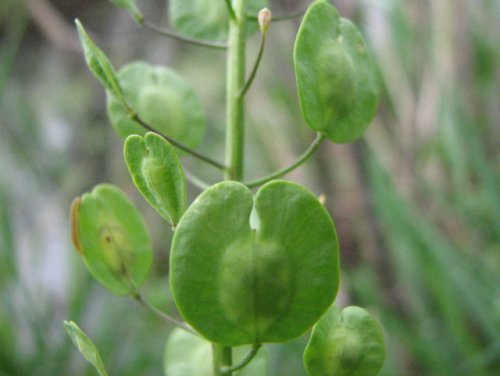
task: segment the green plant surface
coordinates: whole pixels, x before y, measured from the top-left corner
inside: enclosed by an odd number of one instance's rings
[[[378,98],[377,77],[375,67],[362,36],[354,24],[339,15],[336,9],[326,0],[317,0],[308,10],[303,20],[297,36],[294,51],[294,61],[298,92],[303,115],[309,127],[322,133],[332,141],[338,143],[344,143],[354,141],[364,133],[376,113]]]
[[[134,183],[149,204],[166,220],[175,226],[185,210],[186,204],[186,191],[184,174],[178,157],[172,146],[162,137],[154,133],[149,132],[143,137],[136,135],[129,136],[124,143],[124,157],[131,176]]]
[[[332,306],[329,310],[314,327],[308,344],[304,353],[304,362],[309,376],[357,376],[376,375],[384,363],[385,353],[385,346],[381,328],[375,319],[373,319],[367,311],[359,307],[351,306],[342,309]]]
[[[71,209],[71,218],[73,243],[78,252],[82,257],[90,273],[100,282],[109,289],[118,294],[135,294],[137,290],[144,282],[148,274],[152,260],[152,248],[148,230],[140,213],[124,194],[117,188],[111,185],[101,184],[95,188],[91,193],[87,193],[73,202]]]
[[[80,352],[88,362],[92,364],[95,368],[100,376],[108,376],[100,355],[95,345],[83,331],[73,322],[69,321],[65,321],[64,324],[65,329]]]
[[[498,144],[499,94],[499,1],[486,0],[468,1],[442,0],[356,1],[333,1],[342,16],[354,20],[376,56],[383,79],[379,113],[364,140],[351,145],[334,145],[324,142],[315,157],[287,176],[326,196],[325,205],[335,217],[342,250],[342,278],[340,298],[375,313],[383,325],[387,343],[387,359],[381,372],[382,376],[491,376],[500,368],[499,311],[500,246]],[[57,375],[96,376],[96,371],[75,350],[60,323],[66,318],[85,325],[96,342],[111,376],[160,375],[165,341],[171,327],[134,302],[105,293],[81,264],[81,259],[71,248],[65,219],[70,199],[100,181],[113,181],[130,194],[135,194],[123,161],[122,149],[106,119],[101,93],[82,62],[81,52],[57,45],[75,33],[56,33],[57,41],[52,40],[26,5],[49,3],[66,22],[79,16],[87,30],[118,68],[131,57],[169,64],[194,85],[207,111],[207,135],[200,149],[223,160],[224,91],[223,50],[211,50],[169,41],[137,26],[123,11],[99,0],[85,2],[1,0],[0,5],[0,122],[1,200],[0,251],[2,262],[0,284],[0,375]],[[270,1],[273,17],[261,66],[246,99],[245,179],[253,180],[292,163],[307,147],[314,134],[301,123],[290,54],[300,19],[277,23],[280,16],[303,11],[312,1]],[[171,235],[167,224],[140,199],[136,201],[151,227],[158,261],[141,292],[166,312],[175,312],[175,306],[166,303],[167,249]],[[291,342],[269,345],[269,376],[305,376],[301,355],[308,339],[305,335]],[[220,179],[220,173],[191,158],[182,159],[188,171],[210,183]],[[164,22],[166,3],[162,0],[138,1],[147,15]],[[247,62],[253,62],[260,42],[258,34],[248,40]],[[385,178],[375,179],[369,160],[378,157]],[[188,203],[199,193],[199,188],[188,186]],[[365,140],[374,153],[359,159],[366,150]]]
[[[218,41],[225,41],[228,37],[228,30],[229,18],[228,11],[223,1],[185,0],[173,0],[169,2],[169,16],[174,29],[188,36],[209,40]],[[253,0],[248,3],[248,13],[255,15],[268,4],[268,0]],[[247,33],[250,34],[258,31],[258,26],[256,22],[252,22],[247,24]]]
[[[141,118],[157,131],[165,134],[191,147],[196,146],[201,142],[204,134],[206,120],[203,106],[189,83],[169,68],[151,65],[144,62],[134,62],[126,65],[118,71],[118,79],[124,94],[133,111],[139,114]],[[148,131],[130,117],[130,112],[125,104],[114,95],[108,95],[107,108],[110,121],[119,135],[124,138],[132,134],[143,135]]]
[[[334,225],[330,216],[315,196],[299,185],[282,181],[274,181],[263,186],[254,198],[248,188],[238,182],[225,182],[217,184],[202,193],[183,216],[174,235],[171,251],[171,286],[175,302],[184,318],[204,336],[214,342],[232,346],[270,342],[281,342],[295,338],[310,328],[329,306],[335,297],[338,286],[338,243]]]

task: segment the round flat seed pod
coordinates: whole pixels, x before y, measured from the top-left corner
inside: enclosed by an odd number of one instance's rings
[[[85,264],[89,271],[99,282],[112,291],[118,294],[134,294],[140,286],[144,283],[149,271],[152,260],[152,247],[148,231],[144,221],[139,211],[119,189],[111,185],[103,184],[97,186],[91,193],[87,193],[74,200],[71,209],[71,221],[73,242],[78,252],[83,258]]]
[[[342,310],[333,306],[314,327],[311,337],[304,354],[304,362],[309,376],[375,376],[382,366],[385,358],[385,349],[383,336],[380,326],[370,315],[367,311],[359,307],[351,306]]]
[[[210,341],[230,346],[268,342],[283,342],[301,335],[316,322],[332,303],[338,288],[338,243],[335,228],[330,215],[313,194],[300,185],[283,181],[273,181],[263,186],[254,197],[249,189],[237,182],[222,182],[206,190],[183,215],[175,233],[171,250],[171,286],[174,299],[184,319]]]
[[[153,66],[143,62],[133,62],[123,67],[118,73],[118,78],[124,96],[131,107],[142,119],[156,130],[173,138],[191,147],[197,146],[202,140],[205,128],[205,114],[201,103],[190,84],[173,71],[165,67]],[[147,130],[131,119],[127,110],[122,101],[108,93],[107,109],[109,120],[119,135],[124,138],[132,134],[144,135]]]
[[[309,127],[322,133],[333,142],[340,143],[351,142],[362,136],[375,114],[378,100],[377,76],[375,66],[359,30],[348,20],[340,17],[336,9],[326,0],[317,0],[308,10],[301,24],[294,47],[294,64],[300,104],[304,118]]]

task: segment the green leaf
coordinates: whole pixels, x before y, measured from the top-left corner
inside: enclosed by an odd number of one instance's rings
[[[95,345],[87,336],[77,325],[77,324],[71,321],[64,321],[64,326],[66,331],[69,335],[73,342],[85,359],[95,367],[100,376],[108,376],[103,363],[99,353]]]
[[[105,184],[100,184],[90,193],[86,193],[80,198],[75,199],[71,208],[71,221],[73,242],[77,250],[82,256],[89,271],[99,282],[112,291],[118,294],[134,294],[144,282],[148,274],[152,259],[152,247],[150,237],[144,221],[138,210],[118,188]]]
[[[212,1],[200,0],[171,0],[169,3],[169,10],[170,22],[174,29],[190,37],[214,41],[227,41],[229,20],[228,12],[223,0]],[[247,13],[256,15],[260,10],[268,5],[268,0],[254,0],[248,2],[248,6]],[[258,23],[247,21],[247,34],[251,34],[258,30]]]
[[[352,306],[344,308],[341,312],[337,307],[332,306],[325,316],[316,324],[312,332],[311,337],[304,353],[304,362],[309,376],[361,376],[376,375],[382,366],[385,358],[385,349],[383,335],[380,327],[367,311],[359,307]]]
[[[362,136],[376,112],[378,99],[377,76],[375,66],[362,36],[356,27],[348,20],[340,17],[336,9],[325,0],[317,0],[308,10],[303,20],[295,42],[294,55],[295,72],[301,109],[306,122],[310,128],[323,133],[331,140],[338,143],[350,142]]]
[[[231,346],[269,342],[282,342],[299,336],[314,324],[332,303],[338,289],[338,245],[335,227],[329,214],[314,195],[299,185],[283,181],[273,181],[263,186],[254,197],[248,188],[237,182],[222,182],[210,188],[200,195],[183,216],[174,235],[171,251],[171,286],[174,299],[184,319],[210,341]]]
[[[143,120],[157,130],[191,147],[197,146],[202,140],[205,128],[205,116],[203,107],[191,85],[173,71],[164,67],[156,67],[143,62],[134,62],[123,67],[119,72],[118,77],[125,96],[134,111],[138,113]],[[129,117],[129,113],[123,103],[113,95],[109,95],[107,105],[108,115],[112,124],[120,136],[124,138],[132,134],[144,135],[147,131]]]
[[[194,335],[180,328],[176,328],[172,332],[169,337],[166,344],[164,360],[164,370],[166,376],[213,376],[212,355],[212,344],[208,341],[200,337]],[[265,348],[261,348],[256,355],[248,365],[238,372],[238,376],[261,376],[266,374],[268,361]],[[251,346],[241,346],[233,349],[233,364],[238,364],[251,349]]]
[[[142,22],[144,18],[142,14],[138,8],[134,0],[110,0],[112,3],[119,7],[123,8],[129,12],[138,23]]]
[[[127,166],[134,183],[149,204],[164,218],[174,226],[177,224],[185,209],[186,191],[184,174],[178,157],[172,146],[162,137],[154,133],[149,132],[143,137],[136,135],[132,135],[127,138],[124,145],[124,155]]]
[[[104,86],[108,90],[121,102],[124,107],[127,105],[123,97],[123,93],[117,78],[115,70],[111,63],[102,50],[99,49],[92,40],[78,19],[75,20],[81,44],[83,49],[86,62],[89,69],[93,74]]]

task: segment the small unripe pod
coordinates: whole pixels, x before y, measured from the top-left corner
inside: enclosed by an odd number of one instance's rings
[[[270,25],[272,20],[272,12],[268,8],[264,8],[259,12],[258,17],[258,21],[260,28],[262,34],[266,33],[269,28]]]

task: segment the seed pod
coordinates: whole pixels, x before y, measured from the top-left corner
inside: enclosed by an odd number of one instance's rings
[[[187,210],[181,219],[175,232],[170,255],[171,272],[170,277],[172,293],[177,306],[185,320],[210,341],[230,346],[267,342],[283,342],[301,335],[316,322],[332,303],[338,289],[338,245],[335,227],[329,214],[314,195],[299,185],[283,181],[274,181],[263,186],[254,197],[249,189],[237,182],[222,182],[206,190]]]
[[[164,218],[174,226],[177,224],[185,209],[186,194],[185,179],[181,164],[175,151],[169,143],[159,135],[152,133],[148,133],[143,137],[136,135],[132,135],[127,138],[124,145],[124,155],[127,166],[133,181],[139,191],[150,205]]]
[[[358,29],[349,21],[340,17],[336,9],[326,0],[318,0],[311,5],[303,19],[295,44],[294,53],[294,64],[301,110],[307,125],[311,128],[322,133],[333,142],[341,143],[350,142],[362,136],[375,114],[378,100],[377,76],[375,66]]]
[[[132,109],[137,112],[142,119],[156,130],[173,138],[190,147],[196,147],[202,141],[206,122],[204,110],[201,102],[190,84],[171,69],[165,67],[155,66],[142,62],[133,62],[123,67],[118,73],[118,77],[125,96]],[[148,131],[131,119],[127,108],[119,99],[112,95],[108,95],[107,107],[109,120],[119,135],[124,138],[132,134],[143,135]]]
[[[117,294],[134,294],[144,282],[148,274],[152,258],[152,247],[148,232],[143,219],[139,212],[122,192],[112,185],[99,185],[92,192],[74,200],[71,210],[72,237],[75,247],[82,256],[89,271],[94,277],[106,287]]]
[[[304,353],[304,362],[309,376],[359,376],[376,375],[382,366],[385,358],[385,349],[383,336],[380,326],[370,315],[367,311],[359,307],[352,306],[344,308],[341,312],[339,308],[333,306],[314,327],[308,344]]]

